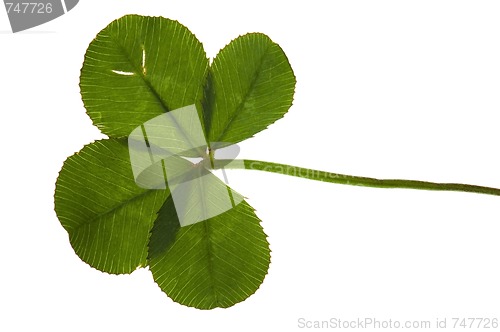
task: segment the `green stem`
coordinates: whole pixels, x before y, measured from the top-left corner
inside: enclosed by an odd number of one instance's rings
[[[500,196],[500,189],[495,188],[472,185],[453,183],[438,183],[422,181],[397,179],[380,179],[333,173],[277,163],[252,160],[215,160],[215,168],[243,169],[256,170],[287,175],[319,181],[356,186],[361,186],[379,188],[397,188],[427,190],[444,191],[452,191],[478,193],[490,195]]]

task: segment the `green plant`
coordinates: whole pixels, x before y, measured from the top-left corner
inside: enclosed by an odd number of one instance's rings
[[[79,257],[96,269],[113,274],[130,273],[139,268],[148,266],[161,289],[176,302],[201,309],[232,306],[254,293],[263,281],[270,263],[270,251],[266,236],[252,207],[244,201],[225,212],[198,223],[181,228],[170,189],[157,190],[138,186],[132,173],[127,138],[135,128],[158,116],[187,105],[195,105],[209,150],[196,152],[195,156],[209,160],[211,168],[232,167],[272,172],[328,182],[371,187],[461,191],[500,195],[500,189],[460,184],[445,184],[406,180],[382,180],[306,169],[275,163],[243,159],[238,163],[213,158],[215,141],[228,145],[240,142],[262,131],[284,115],[292,104],[296,78],[282,49],[265,35],[253,33],[238,37],[222,49],[210,65],[201,44],[189,30],[178,22],[163,18],[128,15],[113,22],[98,34],[87,50],[81,73],[80,85],[83,102],[92,121],[109,139],[93,142],[66,160],[57,180],[55,195],[55,210],[61,223],[68,233],[71,244]],[[216,178],[214,186],[226,186]]]

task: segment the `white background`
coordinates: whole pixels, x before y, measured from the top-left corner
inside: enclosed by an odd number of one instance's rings
[[[211,58],[234,37],[247,32],[264,32],[281,45],[288,56],[298,80],[294,105],[283,119],[241,146],[241,156],[343,173],[384,178],[403,178],[445,182],[458,182],[500,187],[500,19],[499,1],[191,1],[83,0],[67,15],[23,33],[11,34],[6,13],[0,9],[0,178],[0,331],[296,331],[300,317],[310,320],[373,318],[381,320],[431,320],[456,317],[500,317],[500,197],[464,193],[377,189],[328,184],[251,171],[232,171],[229,181],[255,207],[271,243],[272,261],[268,276],[255,295],[231,308],[202,311],[174,303],[156,286],[148,270],[138,270],[131,275],[111,276],[90,268],[76,256],[53,210],[54,183],[64,160],[87,143],[103,137],[86,116],[79,93],[79,73],[86,48],[95,35],[111,21],[131,12],[177,19],[197,35]]]

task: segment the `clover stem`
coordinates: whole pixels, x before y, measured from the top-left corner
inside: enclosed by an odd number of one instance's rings
[[[215,151],[209,148],[208,153],[209,158],[212,169],[216,168],[215,167],[214,156]]]
[[[223,166],[227,169],[243,169],[256,170],[293,176],[313,180],[347,185],[360,186],[379,188],[396,188],[426,190],[443,191],[452,191],[476,193],[491,195],[500,196],[500,189],[473,185],[454,183],[438,183],[414,180],[394,179],[380,179],[350,175],[334,173],[277,163],[253,160],[215,160],[215,165]]]

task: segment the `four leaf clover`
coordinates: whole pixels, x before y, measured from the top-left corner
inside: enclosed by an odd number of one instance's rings
[[[242,197],[230,208],[198,222],[181,226],[178,207],[168,185],[158,188],[137,185],[131,161],[129,138],[133,131],[159,116],[193,104],[208,148],[197,157],[206,158],[216,150],[242,141],[265,129],[285,114],[292,104],[295,85],[295,77],[286,56],[281,48],[264,34],[252,33],[240,36],[224,47],[210,64],[201,44],[187,28],[176,21],[164,18],[127,15],[113,22],[100,32],[88,47],[81,72],[80,85],[84,105],[94,124],[110,138],[91,143],[65,161],[56,183],[55,210],[62,225],[68,232],[71,245],[81,259],[96,269],[113,274],[131,273],[138,268],[149,267],[156,282],[169,297],[181,304],[202,309],[231,306],[246,299],[257,290],[267,273],[270,262],[270,251],[266,236],[253,209]],[[204,187],[203,196],[215,206],[222,204],[220,188],[239,195],[214,176]]]

